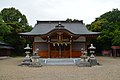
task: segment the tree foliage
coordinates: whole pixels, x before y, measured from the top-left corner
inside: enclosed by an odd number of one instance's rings
[[[105,13],[100,16],[101,17],[96,18],[96,20],[89,25],[88,24],[88,29],[92,31],[99,31],[103,33],[99,36],[98,36],[97,40],[98,38],[99,45],[101,42],[102,47],[105,49],[110,49],[112,45],[120,45],[120,11],[117,9],[112,9],[114,10]]]
[[[19,11],[19,10],[12,7],[13,8],[3,8],[5,9],[1,10],[0,15],[0,40],[2,40],[12,45],[15,49],[15,54],[16,52],[19,56],[20,53],[22,53],[24,46],[26,43],[26,39],[25,39],[21,37],[20,37],[19,33],[24,32],[30,31],[32,28],[32,27],[28,25],[28,22],[26,16]]]

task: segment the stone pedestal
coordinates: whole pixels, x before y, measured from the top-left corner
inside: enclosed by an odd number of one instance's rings
[[[32,56],[31,59],[32,61],[30,66],[35,67],[41,67],[42,65],[40,63],[39,58],[41,57],[37,56]]]
[[[98,65],[99,63],[98,64],[97,60],[93,54],[92,53],[88,61],[91,65],[92,66]]]
[[[83,61],[82,63],[82,61],[78,64],[76,65],[79,67],[91,67],[91,64],[89,62]]]
[[[85,58],[82,58],[76,61],[76,65],[79,67],[91,67],[91,65],[87,60],[87,58],[83,57]]]
[[[88,61],[91,65],[92,66],[98,65],[97,60],[95,59],[89,59],[89,61]]]

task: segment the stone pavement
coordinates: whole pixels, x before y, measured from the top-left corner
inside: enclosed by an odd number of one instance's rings
[[[12,58],[0,60],[0,80],[120,80],[120,58],[103,57],[96,57],[99,62],[100,63],[102,64],[99,66],[85,67],[69,66],[51,66],[35,67],[20,66],[16,66],[24,59],[20,57],[16,57],[18,58]]]

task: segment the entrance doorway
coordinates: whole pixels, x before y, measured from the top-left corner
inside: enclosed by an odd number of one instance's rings
[[[51,52],[50,53],[50,57],[53,58],[70,58],[70,44],[51,44],[50,47]]]

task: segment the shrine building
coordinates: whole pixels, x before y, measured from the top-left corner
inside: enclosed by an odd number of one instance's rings
[[[29,32],[23,33],[19,33],[22,35],[27,37],[31,37],[33,40],[33,50],[34,52],[37,48],[38,50],[38,55],[42,58],[78,58],[82,55],[82,51],[85,50],[87,50],[87,42],[88,38],[92,38],[95,37],[101,33],[99,32],[92,32],[88,31],[88,30],[82,20],[80,21],[37,21],[37,22],[32,30]]]

